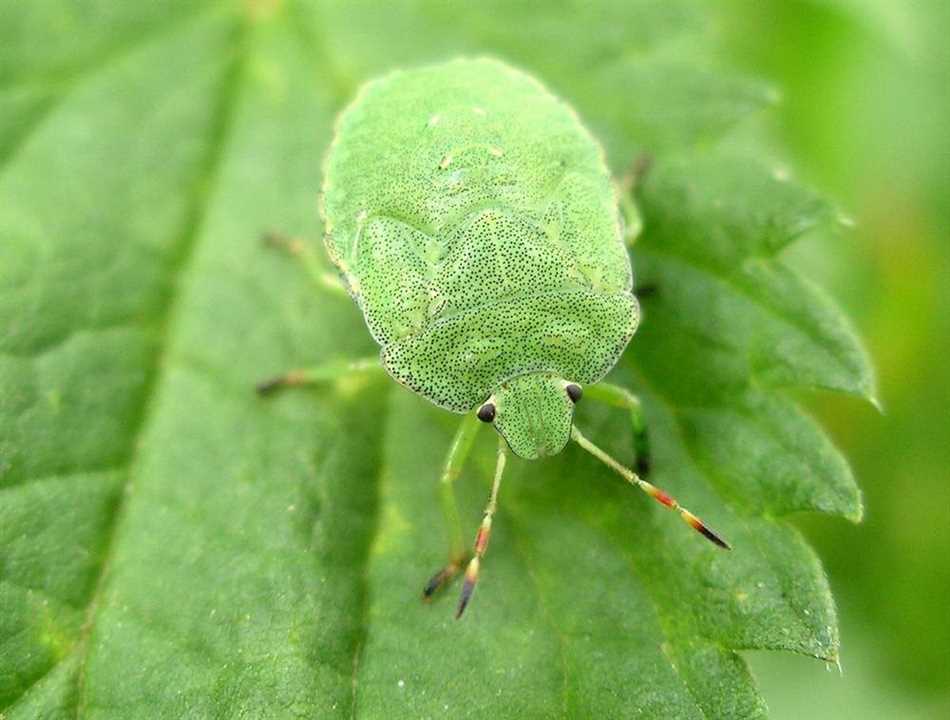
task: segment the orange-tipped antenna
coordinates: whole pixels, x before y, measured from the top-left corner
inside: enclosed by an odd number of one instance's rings
[[[683,520],[691,527],[716,545],[727,550],[731,549],[729,543],[697,517],[679,504],[677,500],[661,489],[642,479],[634,472],[618,462],[586,438],[575,426],[572,430],[572,439],[588,452],[596,457],[614,470],[628,482],[635,486],[666,507],[679,512]]]
[[[477,533],[474,545],[474,554],[466,569],[462,588],[456,612],[456,619],[460,618],[464,612],[470,600],[479,577],[481,559],[486,552],[491,532],[492,519],[497,507],[497,500],[502,477],[507,459],[507,448],[503,439],[499,435],[499,446],[495,473],[489,501],[484,513],[483,519]]]

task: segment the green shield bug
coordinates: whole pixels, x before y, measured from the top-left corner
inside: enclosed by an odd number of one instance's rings
[[[449,561],[425,586],[426,599],[466,568],[456,616],[461,616],[473,592],[488,542],[501,479],[509,452],[528,460],[559,453],[571,439],[669,509],[718,546],[729,545],[673,498],[606,454],[573,425],[574,407],[583,395],[630,411],[637,439],[638,469],[645,466],[645,437],[638,399],[625,389],[598,381],[614,366],[638,326],[639,312],[616,193],[601,148],[570,107],[528,75],[492,59],[460,59],[433,66],[395,72],[366,84],[340,117],[325,163],[322,205],[327,253],[381,348],[381,365],[395,380],[448,411],[466,414],[451,445],[442,477],[442,500],[450,535]],[[471,553],[465,551],[452,487],[481,423],[492,424],[500,435],[496,470],[490,498]],[[344,373],[380,367],[376,358],[288,373],[259,385],[262,392],[289,385],[330,380]],[[301,242],[284,243],[303,257],[322,283],[333,285]]]

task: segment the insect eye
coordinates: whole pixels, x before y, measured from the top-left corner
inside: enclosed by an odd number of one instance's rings
[[[567,394],[572,402],[576,404],[582,398],[583,392],[581,386],[571,383],[566,386],[566,390]]]
[[[490,402],[487,402],[478,409],[477,415],[478,419],[486,423],[490,423],[494,420],[496,413],[496,409],[494,404]]]

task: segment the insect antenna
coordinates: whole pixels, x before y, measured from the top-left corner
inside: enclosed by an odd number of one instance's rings
[[[460,618],[464,612],[471,598],[478,580],[481,560],[487,549],[490,535],[493,516],[497,507],[497,500],[502,477],[507,459],[507,448],[503,439],[499,436],[499,445],[495,473],[489,500],[485,510],[482,522],[477,532],[474,547],[474,554],[466,569],[463,583],[456,612],[456,619]]]
[[[617,461],[586,438],[576,427],[572,428],[571,438],[585,450],[596,457],[620,475],[629,483],[640,489],[662,505],[679,513],[682,519],[691,527],[717,546],[727,550],[731,549],[730,544],[695,515],[679,504],[677,500],[661,489],[642,479],[634,472]]]

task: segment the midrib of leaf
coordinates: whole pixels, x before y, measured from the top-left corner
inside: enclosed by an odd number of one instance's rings
[[[138,420],[129,434],[132,453],[127,464],[119,502],[112,515],[99,572],[91,597],[87,605],[81,631],[72,651],[31,684],[7,709],[12,710],[27,696],[30,691],[71,656],[78,654],[76,719],[83,717],[85,697],[85,671],[89,640],[95,628],[98,610],[108,581],[109,571],[121,534],[123,516],[130,488],[134,482],[141,437],[146,433],[155,399],[161,390],[165,352],[173,336],[178,312],[178,298],[188,276],[190,259],[194,256],[201,234],[202,225],[226,148],[245,66],[250,32],[246,23],[240,20],[235,23],[234,57],[223,78],[218,97],[205,160],[190,193],[194,199],[175,247],[177,251],[169,262],[170,289],[161,308],[156,355],[145,384],[142,405]],[[199,13],[165,26],[158,32],[149,34],[150,39],[160,38],[204,16]],[[134,43],[122,46],[122,52],[110,54],[110,59],[115,60],[138,48]],[[100,71],[110,63],[96,65],[93,72]]]

